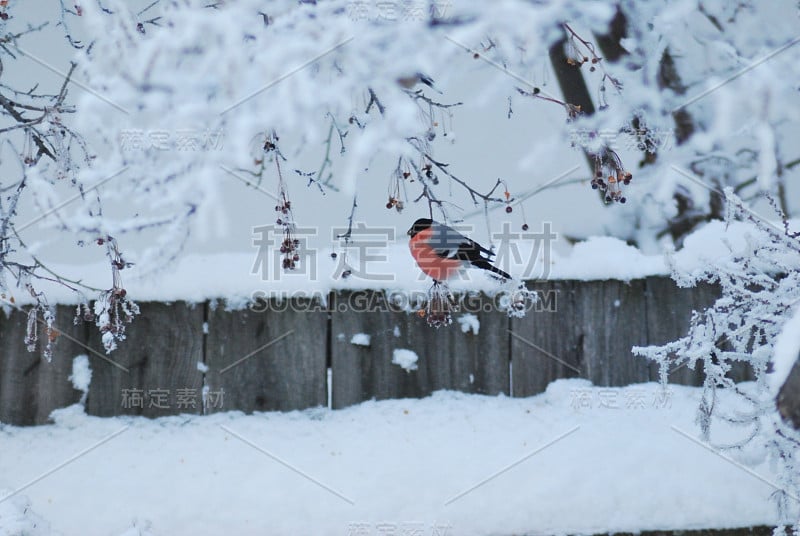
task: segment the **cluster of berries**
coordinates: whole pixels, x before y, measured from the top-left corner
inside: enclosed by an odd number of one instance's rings
[[[280,252],[283,256],[282,263],[283,270],[295,270],[300,259],[299,252],[300,241],[294,237],[294,225],[290,214],[291,206],[291,202],[288,199],[281,204],[275,206],[276,212],[280,212],[275,224],[283,226],[283,240],[280,247]]]
[[[613,150],[607,149],[602,154],[595,155],[594,176],[591,181],[591,188],[605,193],[605,202],[618,202],[624,204],[627,200],[622,193],[622,185],[628,186],[632,179],[632,175],[629,171],[625,170],[619,157]]]
[[[386,205],[386,208],[389,209],[395,208],[398,212],[402,212],[404,208],[404,202],[399,199],[395,197],[390,196]]]
[[[112,288],[101,292],[94,305],[94,311],[90,312],[85,308],[78,307],[76,318],[82,313],[83,319],[92,319],[98,327],[102,335],[102,342],[107,352],[116,348],[117,341],[125,340],[126,325],[131,323],[140,312],[138,305],[127,297],[127,292],[123,286],[120,272],[134,265],[123,259],[116,240],[112,236],[107,236],[96,239],[97,245],[106,247],[112,270]]]
[[[427,324],[432,327],[438,328],[452,324],[452,312],[456,306],[455,300],[446,284],[442,283],[435,280],[428,294],[428,302],[425,308],[418,310],[418,315],[422,318],[426,318]]]

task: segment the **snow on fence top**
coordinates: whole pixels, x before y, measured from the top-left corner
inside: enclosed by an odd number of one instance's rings
[[[280,267],[280,253],[274,248],[254,248],[249,252],[185,256],[160,271],[146,273],[136,265],[122,272],[123,284],[129,297],[136,301],[183,301],[198,303],[206,300],[225,299],[229,308],[243,307],[248,301],[258,297],[323,297],[331,290],[383,289],[423,293],[432,283],[414,263],[404,238],[383,246],[354,244],[346,253],[329,249],[304,251],[296,270],[287,272]],[[625,281],[670,273],[670,261],[683,270],[699,269],[742,247],[750,227],[742,223],[711,222],[686,238],[682,249],[672,254],[646,254],[614,237],[594,237],[576,244],[565,254],[549,251],[530,240],[495,244],[496,265],[522,280],[602,280],[615,279]],[[91,265],[62,265],[52,267],[65,276],[99,288],[110,287],[107,264],[100,263]],[[470,270],[464,277],[450,282],[451,289],[457,292],[480,291],[491,292],[498,289],[498,282],[479,270]],[[51,303],[76,304],[80,297],[68,289],[54,284],[49,289],[44,282],[39,290],[44,290]],[[21,305],[31,300],[22,291],[13,298]]]

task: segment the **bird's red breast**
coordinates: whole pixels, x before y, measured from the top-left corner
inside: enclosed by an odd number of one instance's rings
[[[452,258],[442,257],[429,245],[433,235],[433,229],[429,228],[419,232],[409,240],[409,247],[412,255],[422,271],[431,278],[437,281],[444,281],[450,278],[458,272],[463,266],[462,261]]]

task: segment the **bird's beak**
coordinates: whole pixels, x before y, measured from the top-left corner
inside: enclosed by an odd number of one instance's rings
[[[407,235],[410,236],[412,235],[412,230],[414,229],[410,229],[407,231]]]

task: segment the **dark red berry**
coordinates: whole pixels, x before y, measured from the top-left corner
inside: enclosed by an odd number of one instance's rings
[[[619,202],[623,204],[626,203],[626,199],[625,197],[621,197],[619,200]]]
[[[529,228],[528,224],[523,224],[522,226],[522,230],[525,231],[527,231]]]
[[[505,209],[506,213],[511,213],[513,210],[511,206],[509,205],[505,207],[507,208]]]
[[[335,260],[337,257],[338,256],[337,253],[333,252],[330,255],[331,259]]]
[[[391,202],[387,202],[386,207],[387,209],[391,209],[393,206]]]

